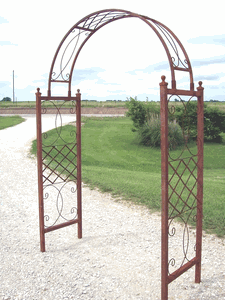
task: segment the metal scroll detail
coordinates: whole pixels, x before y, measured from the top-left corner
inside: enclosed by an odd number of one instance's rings
[[[60,101],[58,105],[53,101],[42,101],[42,115],[46,114],[53,108],[56,112],[54,123],[55,124],[54,135],[51,131],[42,133],[42,165],[43,187],[44,215],[44,227],[49,228],[62,222],[75,220],[77,217],[77,198],[76,194],[77,188],[76,183],[77,179],[76,175],[77,163],[77,153],[76,132],[75,128],[69,131],[68,128],[63,126],[63,116],[61,113],[61,109],[65,109],[72,114],[76,114],[76,105],[75,101]]]
[[[194,89],[192,70],[188,56],[182,44],[173,32],[163,24],[151,18],[128,11],[122,10],[104,10],[93,13],[85,17],[79,21],[70,29],[61,42],[54,57],[49,75],[49,83],[48,94],[51,95],[51,84],[55,82],[68,84],[68,96],[71,92],[71,84],[74,68],[79,54],[82,48],[91,36],[101,28],[106,25],[114,21],[126,18],[138,18],[145,22],[156,34],[160,40],[166,52],[169,62],[171,73],[172,87],[176,88],[175,70],[189,72],[191,89]]]
[[[164,40],[167,45],[168,49],[170,50],[170,54],[172,59],[174,69],[175,68],[182,68],[187,70],[189,68],[190,64],[189,60],[185,57],[183,49],[181,49],[181,47],[178,43],[171,31],[162,24],[154,20],[150,19],[149,19],[161,33]]]
[[[125,12],[113,11],[105,11],[103,12],[99,12],[92,15],[86,17],[78,22],[67,34],[65,40],[63,40],[63,43],[60,48],[60,52],[57,56],[57,61],[55,62],[54,69],[51,74],[51,82],[57,81],[70,82],[72,74],[71,70],[71,66],[73,61],[76,56],[81,45],[101,26],[112,21],[126,17],[129,14]]]
[[[196,144],[197,138],[197,117],[193,120],[188,112],[190,108],[194,110],[195,116],[197,116],[197,101],[191,101],[195,99],[192,97],[185,101],[178,95],[171,95],[168,100],[168,119],[172,122],[171,120],[181,127],[183,140],[183,146],[178,147],[178,149],[169,152],[168,169],[169,178],[168,179],[168,225],[169,245],[168,272],[169,275],[178,269],[182,267],[185,263],[190,261],[195,256],[196,246],[196,239],[194,229],[196,227],[197,193],[197,148]],[[171,103],[178,103],[170,101],[178,98],[180,100],[177,106],[171,105]],[[176,109],[179,109],[179,120],[175,120],[175,115]],[[170,144],[170,134],[168,137],[168,141]],[[173,130],[178,130],[175,126]]]

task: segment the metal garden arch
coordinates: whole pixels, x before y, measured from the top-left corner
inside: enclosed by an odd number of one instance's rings
[[[128,18],[138,18],[147,24],[156,34],[160,40],[167,54],[171,73],[171,88],[169,88],[164,75],[160,84],[161,120],[161,169],[162,219],[161,228],[162,232],[161,239],[161,296],[163,300],[168,299],[168,285],[178,277],[193,266],[195,266],[195,282],[199,283],[201,279],[202,216],[203,190],[203,136],[204,132],[203,121],[203,92],[202,81],[195,92],[194,87],[191,63],[182,44],[173,32],[163,24],[151,18],[124,10],[108,9],[92,13],[79,21],[69,30],[62,40],[54,56],[49,75],[48,86],[48,92],[46,96],[42,96],[38,88],[36,95],[37,130],[38,172],[40,237],[41,251],[45,252],[45,233],[73,224],[78,222],[78,238],[82,238],[81,175],[81,95],[78,89],[76,96],[71,96],[71,86],[74,68],[80,52],[85,44],[95,32],[104,26],[117,20]],[[168,105],[173,96],[180,98],[186,110],[186,105],[179,96],[188,96],[188,104],[193,97],[197,98],[197,153],[192,153],[187,144],[187,137],[189,137],[189,131],[182,131],[185,139],[185,149],[178,158],[172,158],[169,151],[168,128],[168,115],[173,113]],[[176,266],[176,258],[169,258],[169,238],[175,236],[176,230],[172,224],[175,218],[181,220],[184,224],[182,252],[183,256],[179,267],[170,273],[170,267]],[[71,142],[66,144],[63,138],[62,113],[64,104],[70,102],[71,106],[68,112],[76,114],[76,134],[71,133]],[[45,103],[51,103],[56,112],[56,127],[58,136],[53,142],[46,133],[42,133],[42,115],[47,112],[49,108]],[[50,198],[48,189],[54,189],[56,200],[56,214],[55,221],[50,224],[50,217],[45,211],[45,202]],[[73,202],[70,212],[71,218],[66,217],[64,213],[65,200],[63,196],[63,191],[68,184],[71,195],[76,195],[77,203],[75,207]],[[194,247],[195,255],[191,259],[188,255],[190,236],[188,226],[190,218],[196,223],[196,239]],[[186,90],[177,89],[175,71],[189,73],[190,89]],[[67,86],[67,96],[52,96],[52,87],[54,83]],[[64,159],[67,163],[67,168],[61,164]],[[183,188],[178,189],[179,184]],[[184,177],[185,172],[189,174]]]

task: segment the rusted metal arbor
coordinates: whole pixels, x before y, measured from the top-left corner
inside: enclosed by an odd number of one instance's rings
[[[38,162],[39,211],[41,251],[45,251],[45,233],[73,224],[78,222],[78,238],[82,237],[81,181],[81,127],[80,118],[81,114],[80,105],[81,95],[79,91],[74,98],[71,94],[71,87],[75,64],[82,48],[95,32],[106,25],[117,20],[129,18],[137,18],[143,21],[156,33],[166,52],[171,72],[171,89],[163,76],[160,85],[161,117],[161,171],[162,177],[161,181],[162,191],[162,246],[161,299],[168,299],[168,285],[179,276],[195,265],[195,282],[199,284],[201,277],[202,214],[203,188],[203,93],[202,81],[195,92],[194,88],[193,75],[190,61],[186,52],[180,41],[172,31],[161,23],[151,18],[124,10],[110,9],[95,12],[83,18],[72,27],[63,38],[54,56],[49,75],[47,96],[42,96],[39,89],[36,94],[37,112],[37,138]],[[168,134],[169,121],[175,110],[174,106],[169,105],[173,97],[179,98],[185,107],[183,119],[183,136],[185,140],[184,147],[179,156],[174,158],[170,148],[170,138]],[[63,138],[63,133],[61,109],[66,102],[72,102],[70,113],[76,113],[76,134],[71,133],[71,143],[66,144]],[[58,137],[56,141],[51,141],[46,133],[42,133],[42,114],[47,112],[48,107],[45,106],[48,101],[56,108],[56,126]],[[188,123],[187,107],[193,97],[197,99],[198,104],[196,113],[197,123],[196,135],[197,153],[193,153],[192,149],[187,145],[191,136]],[[170,257],[169,252],[170,246],[168,241],[176,236],[176,229],[172,222],[178,219],[183,223],[183,230],[181,248],[182,256],[179,265],[174,257]],[[49,197],[48,188],[56,189],[56,217],[54,222],[47,226],[50,218],[44,211],[46,201]],[[71,197],[75,195],[76,208],[73,204],[70,210],[71,218],[66,218],[64,214],[64,200],[62,194],[63,188],[68,184],[73,184],[69,188]],[[186,90],[177,89],[175,72],[186,72],[189,76],[190,88]],[[188,224],[190,220],[195,223],[196,231],[196,238],[193,248],[194,253],[193,257],[189,257],[190,243],[190,232]],[[67,86],[67,96],[52,96],[53,84]],[[62,165],[62,160],[67,160],[67,168]],[[189,98],[185,103],[182,99],[183,96]],[[55,100],[61,100],[60,104],[56,104]],[[59,126],[57,120],[61,120]],[[173,266],[173,271],[169,270]]]
[[[161,117],[161,168],[162,200],[162,243],[161,247],[162,267],[161,273],[162,283],[162,299],[168,299],[168,284],[195,265],[195,282],[200,284],[201,278],[201,258],[202,236],[202,216],[203,194],[203,152],[204,130],[203,101],[203,91],[202,82],[199,82],[199,86],[196,91],[192,90],[188,91],[186,90],[168,89],[165,80],[165,76],[162,76],[162,81],[160,85]],[[182,117],[183,128],[182,128],[185,145],[177,157],[174,157],[173,153],[170,149],[170,138],[168,135],[168,120],[170,116],[175,110],[175,106],[169,107],[169,103],[173,96],[180,98],[184,106],[184,114]],[[194,153],[193,149],[188,146],[188,142],[191,137],[190,127],[191,123],[188,117],[188,113],[187,108],[193,97],[197,97],[197,108],[196,115],[197,121],[196,136],[197,152]],[[183,230],[181,238],[181,244],[180,248],[181,252],[180,258],[178,255],[179,264],[174,257],[169,254],[169,250],[174,253],[178,251],[177,246],[173,252],[174,245],[169,248],[169,241],[173,239],[176,235],[176,226],[172,221],[179,220],[183,225]],[[189,222],[196,227],[196,238],[192,247],[192,251],[190,251],[191,242],[191,238]],[[188,100],[184,103],[180,96],[188,96]],[[184,126],[185,120],[188,125]],[[192,252],[193,257],[188,253]]]

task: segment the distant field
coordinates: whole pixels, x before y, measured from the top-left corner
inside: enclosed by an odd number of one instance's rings
[[[126,101],[120,101],[122,102],[116,101],[88,101],[85,100],[81,101],[81,106],[84,107],[126,107]],[[36,102],[34,101],[22,101],[17,103],[7,102],[0,102],[0,108],[9,108],[16,107],[33,108],[36,106]],[[63,107],[70,106],[71,104],[71,102],[70,102],[63,104]],[[63,101],[50,101],[53,102],[55,104],[63,103]],[[45,106],[53,107],[52,106],[54,105],[50,104]]]
[[[214,102],[216,103],[205,102],[211,107],[217,107],[221,110],[225,111],[225,102]]]
[[[84,107],[125,107],[126,109],[126,102],[128,101],[100,101],[86,100],[82,100],[81,102],[81,106]],[[15,107],[34,108],[36,104],[36,102],[35,101],[23,101],[15,103],[9,102],[0,102],[0,108],[10,108]],[[217,107],[221,110],[225,111],[225,102],[205,102],[208,106],[213,107]],[[172,106],[182,105],[182,103],[181,102],[177,102],[171,101],[168,106]],[[68,105],[69,107],[70,103],[66,103],[62,106],[64,107]],[[155,102],[155,104],[159,106],[161,102],[157,101],[159,102]],[[57,104],[57,101],[51,101],[56,104]],[[52,104],[49,104],[50,107],[52,107]]]

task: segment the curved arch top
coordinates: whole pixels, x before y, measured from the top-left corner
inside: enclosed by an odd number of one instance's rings
[[[151,18],[124,10],[114,9],[108,9],[95,12],[83,18],[79,21],[69,30],[60,43],[54,56],[49,75],[48,88],[48,96],[51,96],[51,87],[53,82],[68,84],[68,96],[71,96],[71,85],[73,72],[79,53],[89,38],[97,31],[104,26],[116,20],[133,17],[141,19],[148,25],[149,25],[159,38],[166,52],[170,66],[171,76],[171,85],[173,89],[176,89],[175,71],[188,72],[190,80],[190,90],[194,90],[193,76],[191,64],[187,54],[183,46],[180,41],[170,29],[161,23]]]

